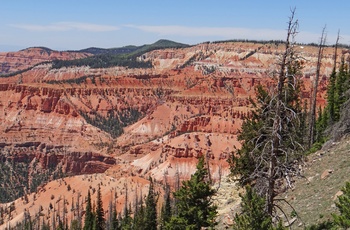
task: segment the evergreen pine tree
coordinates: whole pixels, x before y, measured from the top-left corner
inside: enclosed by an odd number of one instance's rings
[[[342,195],[338,197],[338,202],[336,202],[336,206],[338,209],[340,213],[341,214],[333,214],[334,224],[344,229],[349,229],[350,227],[350,182],[347,182],[344,188],[342,188],[343,195],[342,193]]]
[[[123,230],[132,230],[133,228],[133,220],[130,214],[130,208],[129,210],[126,203],[124,210],[124,215],[120,222],[121,228]]]
[[[252,114],[250,118],[243,121],[240,132],[237,138],[242,144],[241,148],[228,160],[231,166],[231,171],[232,175],[239,175],[239,181],[242,186],[249,184],[255,179],[250,177],[255,168],[253,163],[255,157],[260,155],[260,149],[254,146],[260,146],[263,142],[265,138],[262,138],[255,140],[259,135],[264,136],[264,129],[262,129],[264,122],[264,116],[263,111],[267,109],[267,105],[270,100],[270,98],[266,90],[260,85],[256,89],[257,103],[251,99],[250,100],[253,107]]]
[[[124,214],[123,212],[124,216],[121,218],[120,219],[120,226],[122,230],[132,230],[133,228],[133,218],[131,216],[131,204],[129,204],[130,206],[130,208],[128,208],[128,184],[126,183],[124,184],[125,188],[125,197]]]
[[[335,69],[334,68],[330,76],[327,92],[327,105],[326,107],[329,114],[329,123],[332,124],[336,121],[335,116],[335,92],[336,76],[337,74]]]
[[[329,113],[326,107],[323,111],[321,107],[319,107],[318,113],[318,117],[316,121],[316,129],[315,127],[316,133],[315,139],[316,143],[318,143],[323,144],[325,140],[325,136],[324,133],[329,123],[328,123],[330,118],[329,117],[330,114]]]
[[[165,229],[166,223],[170,221],[172,214],[171,205],[171,201],[169,185],[167,184],[166,183],[165,196],[164,201],[161,212],[161,229]]]
[[[336,79],[335,87],[334,100],[334,117],[335,121],[339,121],[342,106],[345,102],[347,100],[346,93],[349,88],[349,72],[347,64],[346,65],[345,61],[343,56]]]
[[[234,221],[233,229],[236,230],[243,230],[241,229],[250,230],[270,230],[272,227],[272,218],[265,211],[266,204],[265,199],[261,197],[249,186],[247,186],[246,191],[244,195],[240,194],[241,200],[242,198],[241,205],[241,213],[236,215]]]
[[[145,209],[143,203],[142,194],[140,199],[139,204],[138,203],[136,208],[135,206],[134,221],[134,228],[137,229],[146,229],[145,226]]]
[[[157,209],[156,211],[157,205],[157,200],[156,195],[154,190],[154,186],[152,178],[150,176],[149,181],[150,183],[149,188],[148,195],[146,199],[145,216],[145,229],[154,230],[158,229],[157,228]]]
[[[41,230],[50,230],[50,227],[48,223],[44,220],[43,221],[41,226]]]
[[[101,190],[100,185],[97,192],[97,203],[96,208],[95,221],[94,230],[104,230],[105,228],[105,220],[104,215],[103,204],[101,194]]]
[[[81,228],[78,220],[72,220],[70,226],[70,230],[80,230]]]
[[[288,24],[287,37],[285,44],[285,49],[278,64],[279,66],[278,74],[272,87],[266,88],[259,86],[257,89],[256,102],[254,105],[253,115],[245,121],[242,126],[242,130],[238,137],[242,143],[242,147],[235,153],[229,161],[232,174],[238,177],[241,185],[251,184],[259,195],[266,199],[266,212],[271,216],[275,215],[274,210],[275,205],[274,201],[278,187],[277,180],[284,179],[287,185],[290,183],[290,177],[297,169],[294,162],[300,158],[302,153],[304,142],[304,138],[299,134],[304,132],[300,118],[302,117],[302,109],[299,90],[299,73],[302,66],[302,60],[298,58],[293,49],[294,45],[294,37],[299,24],[294,19],[294,11],[292,11],[292,16]]]
[[[57,230],[65,230],[66,229],[64,223],[60,218],[59,221],[58,225]]]
[[[25,218],[24,223],[24,229],[28,229],[29,230],[33,229],[33,225],[29,211],[25,210],[24,214]]]
[[[208,179],[208,172],[207,167],[205,167],[204,157],[200,157],[198,163],[196,172],[192,175],[190,180],[183,182],[181,188],[173,194],[177,199],[176,207],[178,211],[177,216],[173,216],[170,221],[167,225],[167,228],[172,229],[181,229],[198,230],[204,227],[207,228],[213,228],[217,224],[215,220],[217,213],[217,207],[212,204],[211,197],[215,194],[215,190],[211,188],[210,182]]]
[[[114,230],[118,230],[120,229],[118,216],[117,213],[116,207],[114,205],[112,216],[112,229]]]
[[[94,216],[91,203],[91,199],[90,190],[88,190],[87,202],[86,207],[85,213],[84,226],[83,230],[93,230],[93,222]]]

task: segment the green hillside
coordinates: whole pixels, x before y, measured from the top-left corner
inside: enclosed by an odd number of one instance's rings
[[[94,56],[82,59],[72,60],[54,60],[52,68],[58,68],[74,66],[89,66],[92,68],[106,68],[116,66],[123,66],[133,68],[152,68],[152,62],[143,62],[137,61],[137,57],[138,57],[147,52],[158,49],[175,48],[182,48],[189,47],[189,45],[184,44],[162,39],[152,44],[139,46],[128,46],[120,48],[105,49],[95,48],[90,48],[79,51],[82,52],[88,52],[94,54]]]

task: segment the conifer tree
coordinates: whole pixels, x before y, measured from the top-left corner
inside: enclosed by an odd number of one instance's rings
[[[125,188],[125,197],[124,214],[123,212],[124,216],[120,219],[120,225],[121,229],[126,230],[133,229],[133,218],[131,216],[131,204],[129,204],[130,206],[128,209],[128,184],[126,183],[124,184]]]
[[[329,126],[334,124],[334,123],[339,121],[342,109],[345,102],[349,99],[347,91],[350,89],[350,71],[347,63],[346,65],[343,55],[339,68],[337,72],[334,67],[331,75],[329,81],[327,92],[327,104],[323,112],[318,114],[318,119],[316,123],[316,129],[317,133],[316,136],[317,140],[322,144],[325,139],[325,131]]]
[[[318,117],[316,123],[316,134],[315,139],[316,143],[324,144],[325,138],[324,132],[328,126],[329,124],[329,119],[330,121],[329,115],[330,115],[327,108],[326,107],[323,111],[321,107],[319,107],[318,113]]]
[[[25,210],[24,215],[25,218],[24,223],[24,228],[27,229],[31,229],[29,230],[33,229],[33,225],[29,211]]]
[[[104,230],[105,228],[105,222],[103,206],[102,198],[101,194],[101,190],[100,185],[97,191],[97,199],[96,212],[95,221],[94,230]]]
[[[170,191],[169,186],[170,185],[166,184],[165,194],[164,201],[161,212],[161,229],[165,229],[166,223],[170,221],[172,215],[171,202]]]
[[[84,226],[84,230],[93,230],[93,222],[94,216],[91,203],[91,199],[90,190],[88,190],[87,202],[85,212]]]
[[[345,186],[342,189],[343,195],[339,196],[338,198],[338,202],[336,202],[336,206],[338,209],[340,213],[341,214],[333,214],[334,224],[344,229],[349,229],[350,227],[350,182],[347,182]]]
[[[315,78],[313,82],[312,90],[311,105],[310,112],[309,133],[309,143],[308,148],[311,148],[315,141],[315,135],[316,113],[316,109],[317,105],[316,104],[317,100],[316,100],[318,89],[318,85],[320,76],[320,72],[325,44],[326,40],[326,34],[325,32],[326,26],[322,29],[322,33],[318,49],[318,57],[316,67],[316,74]]]
[[[329,124],[333,124],[335,121],[335,112],[334,108],[335,104],[334,98],[335,100],[335,89],[336,77],[337,59],[338,53],[337,55],[338,48],[338,44],[340,36],[340,32],[338,29],[338,33],[335,45],[334,53],[334,57],[333,68],[332,72],[330,76],[327,92],[327,107],[329,120]]]
[[[57,230],[65,230],[66,229],[64,223],[60,218],[59,221],[58,225]]]
[[[335,88],[334,99],[334,117],[335,121],[339,121],[342,106],[346,101],[347,100],[346,93],[349,88],[349,80],[350,76],[348,67],[345,61],[343,56],[342,59],[336,78]]]
[[[113,209],[112,218],[112,229],[114,230],[118,230],[120,229],[118,216],[117,213],[116,207],[114,205]]]
[[[131,212],[130,210],[132,209],[126,208],[125,211],[124,216],[121,220],[121,229],[124,230],[130,230],[134,229],[133,222],[133,218],[131,216]]]
[[[294,9],[288,24],[287,35],[284,51],[278,63],[279,70],[277,72],[277,76],[274,77],[275,81],[272,87],[266,88],[259,86],[257,90],[256,103],[254,103],[255,108],[250,119],[245,120],[242,126],[242,130],[238,137],[242,144],[242,148],[235,153],[229,161],[231,168],[232,174],[238,177],[241,185],[251,184],[261,197],[265,199],[266,205],[265,210],[270,217],[275,215],[275,205],[274,201],[277,188],[276,181],[283,178],[286,186],[290,186],[290,175],[295,173],[296,169],[293,162],[301,157],[301,151],[303,148],[303,138],[299,136],[303,132],[301,124],[302,110],[299,91],[298,93],[300,72],[302,65],[302,60],[299,59],[294,49],[294,37],[297,32],[298,24],[294,17]]]
[[[337,74],[335,68],[334,68],[330,76],[329,81],[327,92],[327,106],[326,106],[329,116],[329,124],[333,124],[336,120],[335,115],[335,92],[336,76]]]
[[[48,223],[44,220],[43,220],[41,228],[41,230],[50,230],[50,227]]]
[[[265,207],[266,203],[264,198],[259,196],[250,186],[246,186],[246,191],[244,195],[240,194],[241,200],[242,198],[241,205],[241,213],[236,215],[234,219],[234,223],[233,228],[235,230],[243,230],[241,229],[250,230],[248,229],[255,230],[270,230],[272,227],[272,218],[265,211]]]
[[[150,183],[149,188],[148,195],[146,199],[145,216],[145,229],[154,230],[158,229],[157,228],[157,209],[156,211],[157,205],[157,200],[156,195],[154,190],[154,186],[152,178],[150,176],[149,181]]]
[[[182,182],[182,185],[180,189],[173,194],[177,199],[176,207],[178,211],[177,216],[173,216],[170,221],[167,225],[167,228],[172,229],[184,229],[195,230],[203,228],[213,228],[216,224],[215,220],[217,213],[217,208],[212,202],[211,198],[215,194],[215,190],[211,188],[210,182],[208,179],[208,170],[205,166],[204,157],[200,157],[197,164],[197,168],[196,172],[192,175],[190,180]]]
[[[232,156],[229,160],[231,167],[231,172],[233,176],[238,176],[241,187],[248,184],[255,180],[252,174],[255,170],[255,165],[251,163],[256,161],[254,160],[260,155],[261,149],[256,147],[262,144],[265,138],[256,139],[260,136],[264,136],[265,132],[263,128],[265,119],[263,112],[267,109],[269,101],[271,100],[267,92],[263,87],[264,86],[259,85],[256,89],[256,99],[257,103],[251,99],[251,103],[254,109],[251,112],[252,114],[250,118],[245,120],[244,121],[241,127],[241,130],[237,138],[242,144],[241,148],[234,154]]]
[[[81,228],[79,223],[78,220],[71,220],[70,229],[71,230],[80,230]]]
[[[134,221],[134,228],[137,229],[145,229],[145,209],[143,203],[142,195],[141,194],[141,199],[135,204]]]

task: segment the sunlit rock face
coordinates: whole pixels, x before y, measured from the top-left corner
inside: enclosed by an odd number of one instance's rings
[[[82,58],[86,57],[91,56],[91,54],[80,52],[75,52],[55,51],[47,48],[41,47],[34,48],[29,48],[16,52],[0,52],[0,74],[6,74],[30,68],[37,64],[44,62],[55,60],[69,60]]]
[[[182,49],[155,50],[139,56],[138,61],[151,61],[154,68],[138,69],[119,67],[93,69],[87,66],[52,69],[51,63],[41,62],[57,59],[73,59],[86,57],[91,54],[52,51],[40,48],[34,48],[12,53],[0,53],[0,73],[6,73],[31,68],[27,71],[7,77],[0,77],[0,152],[2,159],[28,163],[28,170],[45,172],[49,169],[60,170],[67,175],[73,175],[100,173],[123,183],[114,188],[120,196],[124,196],[125,183],[130,183],[130,190],[135,191],[138,186],[146,190],[148,176],[152,176],[156,182],[162,184],[166,181],[173,187],[177,180],[188,179],[196,169],[197,158],[204,156],[210,167],[212,180],[218,180],[230,173],[227,160],[235,149],[241,147],[236,137],[245,118],[252,116],[250,99],[255,97],[255,87],[259,85],[273,87],[273,77],[278,66],[279,55],[283,52],[283,44],[269,44],[228,42],[226,43],[206,43]],[[317,46],[297,46],[296,50],[303,59],[302,74],[297,76],[302,82],[301,97],[308,102],[310,97],[310,86],[315,75],[317,58]],[[318,105],[324,106],[327,81],[333,67],[333,48],[326,48],[322,66],[317,99]],[[77,176],[74,181],[81,181],[80,190],[86,192],[86,178]],[[338,50],[347,56],[346,50]],[[120,198],[120,207],[124,207]]]

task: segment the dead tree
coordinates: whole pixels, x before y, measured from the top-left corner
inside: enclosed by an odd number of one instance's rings
[[[297,35],[298,21],[294,19],[295,10],[292,10],[291,15],[288,22],[287,35],[284,45],[284,49],[278,61],[274,77],[274,84],[269,88],[258,85],[257,92],[257,101],[252,103],[255,108],[252,112],[251,118],[247,118],[242,125],[242,130],[238,138],[242,143],[242,148],[232,155],[230,161],[232,174],[237,176],[241,185],[251,184],[260,196],[264,197],[266,202],[266,212],[271,216],[276,216],[276,209],[275,198],[280,187],[277,185],[278,181],[285,182],[286,186],[290,186],[290,176],[297,172],[296,165],[292,163],[300,158],[300,153],[302,149],[301,138],[298,132],[301,132],[301,124],[300,119],[302,112],[302,108],[297,106],[300,102],[300,95],[298,91],[300,84],[299,78],[302,62],[295,50],[295,36]]]
[[[288,23],[287,36],[285,43],[285,49],[281,60],[279,64],[279,70],[277,84],[277,91],[275,96],[272,95],[271,106],[270,110],[272,113],[273,122],[270,141],[266,144],[271,146],[265,146],[270,149],[268,158],[268,162],[267,181],[268,183],[266,195],[267,207],[267,211],[272,217],[274,205],[274,199],[276,195],[275,190],[276,179],[278,178],[279,167],[281,166],[278,157],[282,155],[283,153],[288,154],[282,143],[283,143],[282,134],[283,124],[281,123],[285,122],[285,112],[288,108],[283,97],[284,97],[284,90],[285,86],[288,76],[288,68],[294,60],[293,61],[294,51],[294,37],[296,36],[298,27],[298,21],[294,19],[295,14],[295,10],[292,10],[292,14],[290,18]]]
[[[337,51],[339,42],[340,34],[340,30],[338,30],[337,38],[336,40],[334,53],[334,57],[333,70],[334,71],[336,70],[337,56]]]
[[[311,106],[309,128],[309,141],[308,146],[310,149],[314,142],[315,131],[316,115],[316,99],[318,90],[318,86],[320,75],[320,71],[322,63],[323,53],[326,41],[326,31],[325,33],[326,26],[325,26],[322,31],[321,39],[320,40],[318,50],[318,56],[317,61],[315,78],[313,82],[312,93],[311,102]]]
[[[335,121],[336,120],[335,115],[335,87],[337,75],[336,73],[337,63],[337,58],[338,54],[337,54],[339,38],[340,38],[340,32],[338,29],[338,34],[335,45],[333,61],[333,67],[332,72],[329,78],[327,94],[327,107],[328,111],[327,111],[329,115],[329,119],[328,124],[333,124]]]

